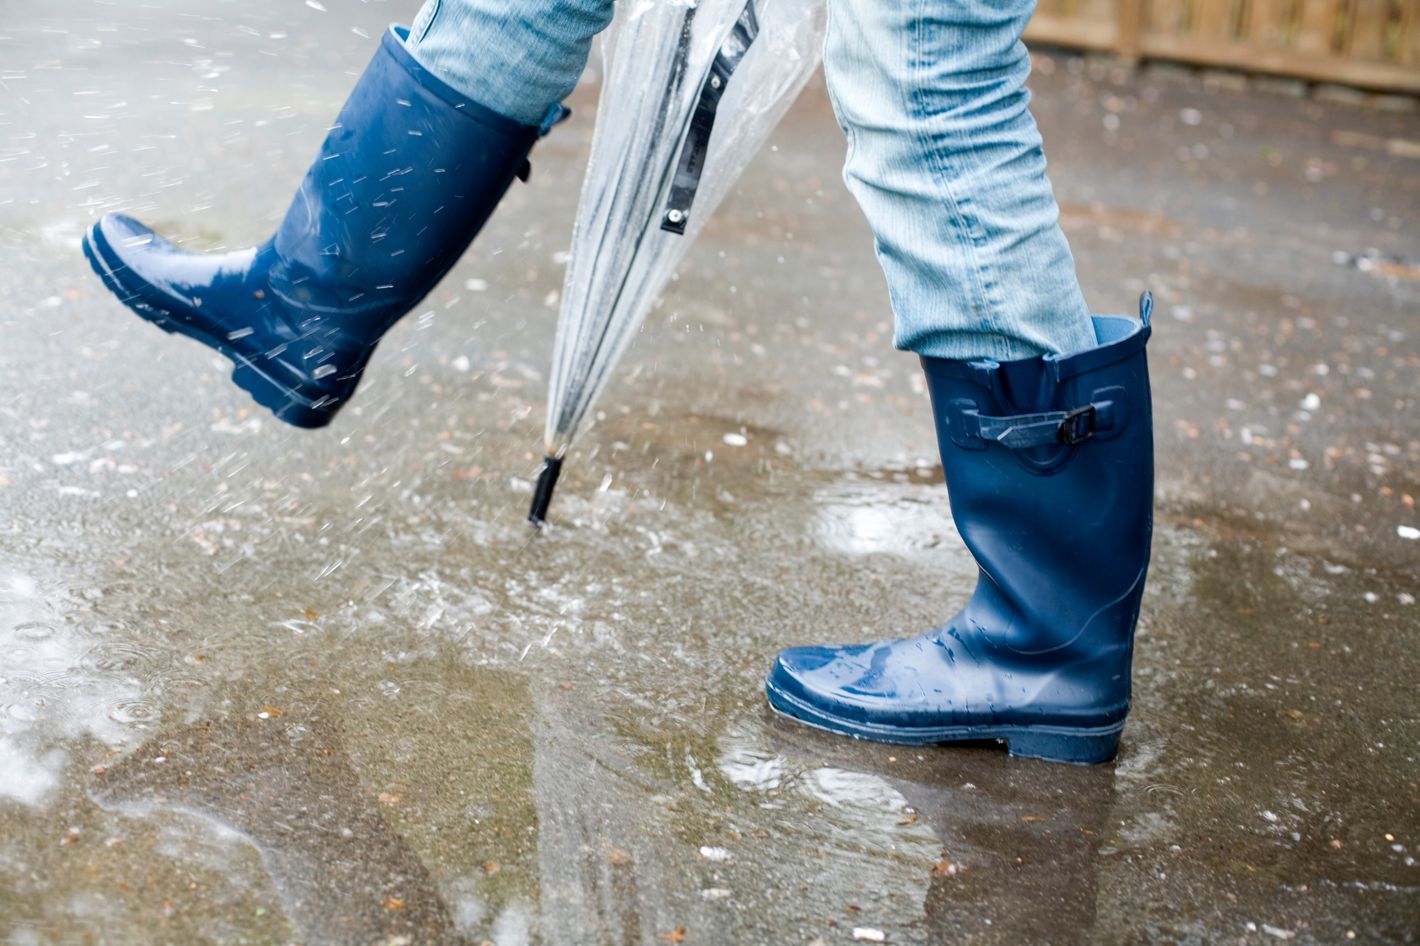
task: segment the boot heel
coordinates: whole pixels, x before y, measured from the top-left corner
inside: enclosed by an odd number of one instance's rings
[[[306,429],[316,429],[326,426],[333,418],[339,406],[338,402],[317,402],[309,404],[300,399],[249,364],[238,362],[231,375],[234,383],[250,394],[257,403],[268,409],[279,419],[294,426]]]
[[[1083,730],[1072,731],[1059,728],[1042,728],[1016,731],[1005,736],[1009,755],[1084,765],[1108,762],[1117,755],[1123,724],[1111,731]]]

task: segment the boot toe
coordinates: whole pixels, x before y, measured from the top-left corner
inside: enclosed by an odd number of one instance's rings
[[[126,303],[146,317],[159,314],[167,318],[179,317],[189,305],[192,296],[191,283],[207,274],[191,272],[200,255],[184,252],[141,222],[124,214],[107,214],[91,227],[84,241],[84,249],[98,275]]]
[[[780,653],[765,683],[769,701],[779,711],[816,726],[865,738],[894,742],[931,742],[942,728],[975,721],[972,702],[962,691],[961,671],[928,636],[847,646],[813,646],[790,648]]]
[[[133,217],[120,213],[111,213],[103,216],[95,225],[95,232],[107,251],[112,252],[117,258],[127,255],[127,251],[149,246],[155,242],[166,243],[157,233]]]
[[[144,261],[168,254],[181,252],[168,241],[139,221],[125,214],[116,213],[105,215],[91,227],[87,240],[92,256],[97,255],[107,271],[106,277],[126,286],[137,279],[145,284],[151,281],[144,275]]]
[[[805,646],[789,648],[779,654],[766,682],[766,687],[771,703],[780,710],[803,718],[803,710],[827,711],[837,713],[845,712],[849,701],[863,694],[865,679],[871,675],[871,667],[858,658],[873,645],[859,646]],[[856,717],[857,712],[847,711]]]

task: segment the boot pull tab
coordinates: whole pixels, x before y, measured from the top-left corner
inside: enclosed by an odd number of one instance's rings
[[[1152,293],[1148,290],[1144,290],[1141,294],[1139,301],[1139,317],[1144,327],[1147,328],[1151,325],[1151,319],[1154,303]]]
[[[539,139],[546,136],[553,127],[566,121],[571,117],[572,113],[571,109],[557,102],[552,106],[536,132]],[[515,173],[515,178],[526,184],[530,179],[532,167],[529,159],[524,158]]]
[[[537,129],[537,137],[541,138],[547,136],[553,127],[566,121],[572,116],[572,110],[561,103],[555,103],[549,110]]]

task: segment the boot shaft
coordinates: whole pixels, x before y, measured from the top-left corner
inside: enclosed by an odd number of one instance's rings
[[[990,647],[1025,665],[1079,660],[1104,662],[1123,674],[1126,695],[1130,646],[1149,559],[1152,527],[1153,459],[1151,400],[1145,355],[1151,304],[1147,293],[1141,304],[1141,321],[1109,316],[1094,319],[1100,345],[1086,352],[1006,363],[923,358],[954,521],[983,573],[978,589],[956,629],[978,628]]]
[[[422,67],[403,45],[402,28],[391,28],[327,134],[274,239],[278,264],[271,270],[271,287],[292,304],[315,311],[339,311],[346,319],[363,310],[376,320],[406,312],[455,263],[523,166],[540,130],[510,120],[470,100]]]

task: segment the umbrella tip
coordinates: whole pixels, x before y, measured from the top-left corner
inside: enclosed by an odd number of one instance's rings
[[[550,455],[546,455],[537,481],[528,518],[528,522],[540,527],[544,522],[561,469],[562,458]]]

